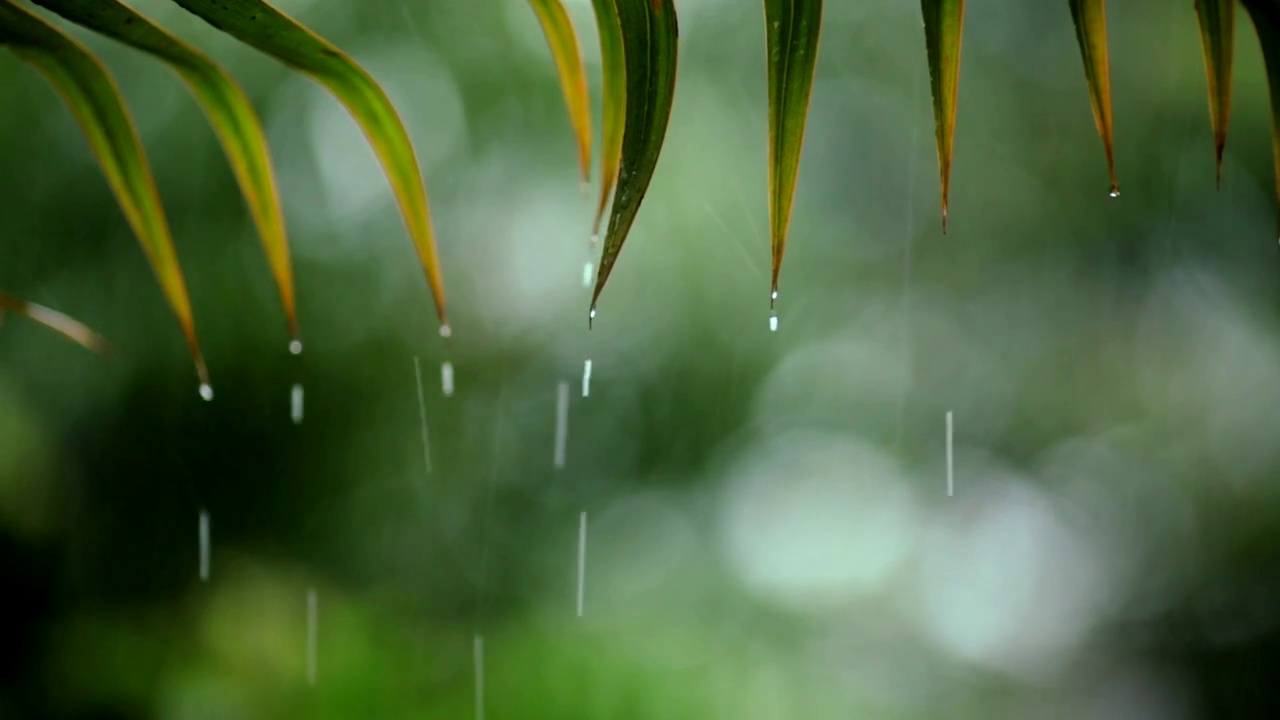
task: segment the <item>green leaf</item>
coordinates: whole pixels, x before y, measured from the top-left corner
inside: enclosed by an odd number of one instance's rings
[[[626,80],[626,99],[625,122],[619,176],[591,304],[591,316],[594,317],[596,304],[634,220],[651,180],[664,140],[674,97],[678,49],[678,25],[673,0],[615,0],[623,40]]]
[[[1234,42],[1234,18],[1235,0],[1196,0],[1195,5],[1198,15],[1207,80],[1211,121],[1214,134],[1216,159],[1216,183],[1221,186],[1223,159],[1231,103]]]
[[[1105,0],[1068,0],[1079,43],[1095,121],[1104,146],[1111,184],[1111,197],[1119,196],[1114,157],[1114,137],[1105,9]]]
[[[586,75],[575,30],[562,2],[558,0],[530,0],[531,5],[539,20],[545,34],[557,68],[566,105],[578,144],[581,175],[583,183],[588,182],[590,174],[592,133]]]
[[[414,243],[429,284],[444,336],[449,334],[444,289],[424,185],[412,144],[400,118],[386,94],[368,73],[337,48],[262,0],[173,0],[179,5],[228,34],[320,82],[343,104],[361,127],[382,164],[397,200],[410,236]]]
[[[942,230],[947,232],[949,188],[956,121],[959,76],[964,16],[964,0],[921,0],[934,111],[941,186]]]
[[[5,45],[44,76],[62,97],[74,115],[99,163],[128,221],[148,257],[162,288],[184,331],[204,393],[208,392],[207,372],[197,339],[189,296],[160,198],[144,151],[114,79],[100,62],[78,42],[38,17],[7,0],[0,0],[0,45]]]
[[[601,47],[602,89],[602,110],[601,185],[598,206],[593,226],[593,239],[597,237],[616,181],[621,159],[624,131],[627,93],[625,60],[621,25],[615,0],[592,0]]]
[[[823,0],[765,0],[769,102],[769,185],[772,252],[771,309],[776,302],[778,282],[792,209],[819,43]]]
[[[19,299],[0,290],[0,323],[6,311],[11,311],[25,316],[61,334],[85,348],[103,355],[108,354],[109,348],[105,340],[84,325],[66,315],[46,307]]]
[[[1254,25],[1262,51],[1268,80],[1272,114],[1273,154],[1277,197],[1280,201],[1280,3],[1275,0],[1241,0],[1248,12]]]
[[[245,94],[228,74],[207,57],[117,0],[33,0],[39,4],[80,25],[155,56],[168,64],[188,86],[202,107],[221,142],[253,217],[280,294],[291,336],[296,340],[300,336],[297,322],[293,273],[282,211],[264,131]]]

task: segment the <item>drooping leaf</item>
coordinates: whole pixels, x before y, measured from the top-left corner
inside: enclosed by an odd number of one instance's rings
[[[948,224],[949,183],[952,163],[958,95],[958,88],[964,17],[964,0],[921,0],[933,102],[941,185],[942,230],[946,233]]]
[[[1095,121],[1104,146],[1110,179],[1112,198],[1119,194],[1115,168],[1114,151],[1114,137],[1105,8],[1105,0],[1068,0],[1080,48]]]
[[[254,219],[283,304],[291,336],[298,339],[293,273],[284,221],[265,135],[258,117],[245,94],[230,76],[211,60],[118,0],[33,0],[39,4],[78,24],[148,53],[166,62],[188,86],[199,102],[220,140]]]
[[[626,112],[627,84],[622,32],[616,0],[592,0],[601,48],[602,100],[601,186],[597,210],[592,230],[593,238],[597,237],[616,181],[621,159]]]
[[[1280,3],[1275,0],[1242,0],[1243,4],[1248,12],[1254,25],[1264,57],[1264,62],[1269,85],[1272,115],[1274,172],[1276,185],[1277,199],[1280,200]]]
[[[109,347],[104,339],[81,323],[64,314],[44,306],[19,299],[3,291],[0,291],[0,321],[7,310],[27,317],[52,329],[89,350],[105,355],[109,352]]]
[[[769,186],[772,253],[771,308],[776,301],[778,282],[791,214],[818,50],[822,12],[822,0],[765,0],[769,105]]]
[[[578,144],[582,182],[587,182],[590,177],[592,132],[586,74],[576,33],[568,14],[561,0],[529,0],[545,34],[556,65],[566,105]]]
[[[1216,164],[1216,183],[1221,186],[1223,158],[1231,104],[1234,43],[1234,18],[1235,0],[1196,0],[1195,5],[1198,16],[1206,71],[1211,119],[1215,142]]]
[[[190,299],[160,198],[144,151],[114,79],[100,62],[76,40],[9,0],[0,0],[0,45],[5,45],[44,76],[68,105],[90,145],[128,221],[148,257],[163,290],[184,331],[203,389],[208,388],[207,372],[197,339]]]
[[[385,92],[367,72],[341,51],[271,5],[261,0],[173,0],[179,5],[230,35],[320,82],[343,104],[361,127],[383,166],[424,269],[442,327],[442,334],[448,334],[444,288],[423,180],[411,141],[398,114]]]
[[[615,0],[622,34],[626,79],[626,112],[619,176],[591,304],[591,315],[594,316],[596,304],[649,186],[664,140],[674,97],[678,48],[678,28],[675,8],[671,0]]]

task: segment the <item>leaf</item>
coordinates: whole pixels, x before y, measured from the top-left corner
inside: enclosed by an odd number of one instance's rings
[[[823,0],[765,0],[769,102],[769,184],[772,251],[771,308],[776,302],[779,277],[791,214],[818,50]]]
[[[0,322],[6,310],[25,316],[61,334],[80,345],[104,356],[109,353],[109,347],[104,339],[84,325],[64,314],[43,306],[16,298],[0,290]]]
[[[162,288],[184,331],[203,389],[208,387],[207,371],[198,343],[189,296],[160,198],[143,147],[113,78],[101,63],[78,42],[38,17],[7,0],[0,0],[0,45],[5,45],[44,76],[61,96],[73,113],[101,166],[109,184],[151,264]]]
[[[1195,5],[1198,15],[1207,79],[1211,120],[1214,134],[1216,158],[1216,183],[1221,186],[1223,159],[1231,103],[1234,42],[1234,16],[1235,0],[1196,0]]]
[[[945,234],[948,224],[948,202],[958,99],[958,88],[964,17],[964,0],[921,0],[934,111],[941,186],[942,229]]]
[[[1116,178],[1114,155],[1114,138],[1105,10],[1105,0],[1068,0],[1082,56],[1095,121],[1104,146],[1110,178],[1112,197],[1118,197],[1119,193]]]
[[[1280,201],[1280,3],[1275,0],[1241,0],[1248,12],[1254,25],[1262,51],[1268,80],[1272,114],[1273,158],[1277,197]]]
[[[39,4],[78,24],[150,54],[166,62],[188,86],[200,104],[218,136],[252,214],[281,297],[291,336],[296,340],[299,334],[297,321],[293,274],[283,216],[265,135],[259,119],[242,90],[228,74],[207,57],[117,0],[33,0]]]
[[[615,0],[623,40],[626,80],[626,111],[619,177],[592,299],[590,316],[594,317],[596,304],[649,186],[664,140],[674,96],[678,48],[678,25],[673,0]]]
[[[593,239],[597,237],[619,170],[623,142],[627,95],[625,58],[621,25],[615,0],[592,0],[601,47],[602,97],[601,189],[596,215],[593,226]]]
[[[411,141],[398,114],[384,91],[368,73],[341,51],[263,0],[173,0],[179,5],[228,34],[320,82],[343,104],[361,127],[379,159],[397,200],[410,236],[414,243],[429,284],[441,326],[441,335],[450,334],[447,320],[444,289],[424,185]]]
[[[586,183],[590,177],[592,132],[586,74],[575,30],[561,0],[530,0],[531,5],[538,18],[548,42],[557,68],[564,97],[578,145],[582,181]]]

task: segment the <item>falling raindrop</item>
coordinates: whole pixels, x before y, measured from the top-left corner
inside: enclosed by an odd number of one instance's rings
[[[200,397],[206,401],[211,401],[214,395],[213,390],[210,384],[202,382],[198,389]]]
[[[419,358],[415,355],[414,364],[419,414],[425,466],[428,474],[432,472],[432,465],[429,442],[426,414],[424,390]]]
[[[300,355],[303,350],[303,345],[301,341],[297,339],[293,339],[289,344],[289,352],[294,355]]]
[[[207,510],[201,510],[199,514],[198,532],[199,544],[199,577],[202,582],[208,582],[210,574],[210,519]]]
[[[291,414],[292,420],[295,425],[303,423],[303,415],[304,391],[302,383],[295,383],[292,388],[291,393]]]
[[[585,398],[589,397],[592,366],[592,360],[588,358],[584,362],[582,381],[581,387],[582,391],[582,397]]]
[[[452,335],[452,331],[451,326],[447,323],[442,323],[439,328],[439,333],[442,338],[450,338]]]
[[[483,720],[484,716],[484,650],[483,637],[477,633],[473,639],[473,656],[475,679],[475,714],[476,720]]]
[[[445,396],[452,396],[454,392],[454,369],[451,361],[444,361],[441,365],[441,373],[442,391]]]
[[[580,514],[578,553],[577,616],[582,617],[584,613],[585,597],[585,574],[587,531],[587,513],[584,509]]]
[[[566,462],[566,454],[568,423],[569,401],[569,382],[563,381],[558,384],[557,395],[555,439],[553,461],[554,467],[558,469],[564,467]]]
[[[314,685],[316,681],[317,671],[318,612],[318,602],[317,591],[313,588],[309,588],[307,594],[307,680],[309,684]]]
[[[594,266],[593,261],[589,260],[584,263],[582,281],[584,287],[590,287],[592,278],[594,271]]]
[[[776,310],[771,310],[770,315],[769,322],[770,332],[776,332],[778,328],[778,316]]]
[[[590,237],[590,242],[589,240],[590,245],[594,247],[595,245],[599,243],[600,238],[598,233],[593,233]]]
[[[947,493],[950,498],[954,493],[954,474],[953,451],[953,415],[952,411],[947,411],[945,416],[946,422],[946,471]]]

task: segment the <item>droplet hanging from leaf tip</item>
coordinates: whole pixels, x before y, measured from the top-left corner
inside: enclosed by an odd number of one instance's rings
[[[1120,194],[1118,186],[1113,184],[1109,193],[1109,196],[1113,199],[1119,198]]]
[[[214,396],[213,390],[210,384],[206,382],[200,382],[198,390],[200,397],[206,401],[211,401]]]
[[[593,326],[593,322],[597,314],[597,310],[595,305],[592,305],[589,311],[589,318],[588,316],[589,324],[589,329]]]
[[[298,339],[294,339],[290,341],[288,348],[291,354],[296,356],[301,354],[303,350],[303,343]]]

